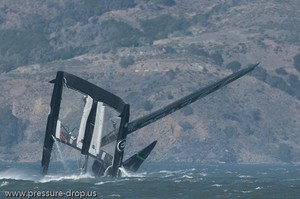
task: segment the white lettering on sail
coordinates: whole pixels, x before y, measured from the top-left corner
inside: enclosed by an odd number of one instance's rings
[[[120,152],[124,151],[126,143],[126,140],[124,139],[120,141],[119,141],[117,145],[117,150]]]

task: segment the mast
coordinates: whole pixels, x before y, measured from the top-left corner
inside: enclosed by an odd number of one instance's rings
[[[121,116],[121,120],[116,143],[115,150],[112,167],[111,168],[111,174],[109,174],[113,177],[115,177],[119,176],[119,169],[121,166],[123,162],[124,151],[126,144],[126,139],[128,130],[129,114],[129,108],[130,108],[129,104],[125,104],[124,108],[120,116]]]

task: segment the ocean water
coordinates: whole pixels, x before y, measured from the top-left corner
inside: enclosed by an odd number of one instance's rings
[[[104,177],[98,178],[94,178],[91,174],[79,175],[79,171],[76,167],[74,162],[70,162],[66,163],[67,170],[66,171],[60,162],[50,164],[49,174],[43,177],[39,172],[40,163],[0,163],[0,198],[107,198],[116,199],[120,198],[129,199],[154,198],[171,199],[178,198],[182,199],[207,198],[211,199],[220,198],[238,198],[265,199],[270,198],[275,199],[300,198],[300,165],[284,164],[185,164],[159,163],[145,163],[138,173],[130,174],[125,172],[123,177],[119,178]]]

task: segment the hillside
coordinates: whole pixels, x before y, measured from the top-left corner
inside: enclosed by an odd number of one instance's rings
[[[38,161],[41,157],[43,140],[52,88],[48,81],[52,80],[59,69],[72,73],[90,81],[118,95],[131,105],[131,120],[144,115],[250,64],[260,62],[260,67],[248,75],[217,92],[158,122],[138,131],[128,138],[128,155],[158,138],[157,146],[149,158],[152,161],[259,163],[264,162],[300,162],[300,135],[298,131],[300,125],[300,83],[299,79],[300,65],[299,39],[300,23],[300,4],[297,0],[261,2],[257,0],[203,1],[156,0],[152,1],[116,0],[93,1],[67,1],[53,0],[37,1],[0,1],[0,83],[0,160],[9,161]]]

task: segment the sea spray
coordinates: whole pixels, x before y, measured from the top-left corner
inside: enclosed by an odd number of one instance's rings
[[[300,179],[298,174],[300,170],[300,166],[296,164],[287,164],[283,165],[273,164],[205,164],[161,163],[152,163],[141,169],[143,173],[143,177],[124,177],[120,178],[104,177],[96,178],[89,173],[84,176],[71,174],[72,170],[64,173],[58,173],[43,175],[39,173],[40,162],[26,163],[17,163],[19,162],[8,163],[0,162],[0,198],[7,198],[5,194],[25,193],[30,194],[26,196],[42,193],[64,193],[64,198],[81,198],[129,198],[133,199],[150,198],[160,198],[169,199],[178,198],[182,199],[199,198],[199,196],[205,196],[205,198],[270,198],[278,199],[287,198],[299,198],[300,192]],[[62,166],[60,162],[55,162],[51,165],[53,171],[60,171]],[[75,162],[67,161],[68,164],[71,169]],[[244,177],[242,176],[253,176],[251,177]]]
[[[17,168],[11,168],[6,170],[0,171],[0,181],[4,182],[6,183],[2,183],[0,187],[9,184],[5,181],[1,181],[4,180],[24,180],[35,181],[40,179],[41,177],[40,175],[36,175],[38,174],[34,172],[36,171],[26,168],[21,168],[23,169]]]
[[[126,170],[124,167],[120,167],[119,169],[121,173],[121,177],[144,177],[145,175],[145,173],[139,173],[133,172],[135,173]]]
[[[55,145],[58,151],[59,156],[60,160],[60,161],[62,164],[65,171],[67,171],[68,170],[67,165],[65,161],[65,159],[63,155],[61,150],[60,145],[53,135],[52,136],[52,137],[54,140]]]

